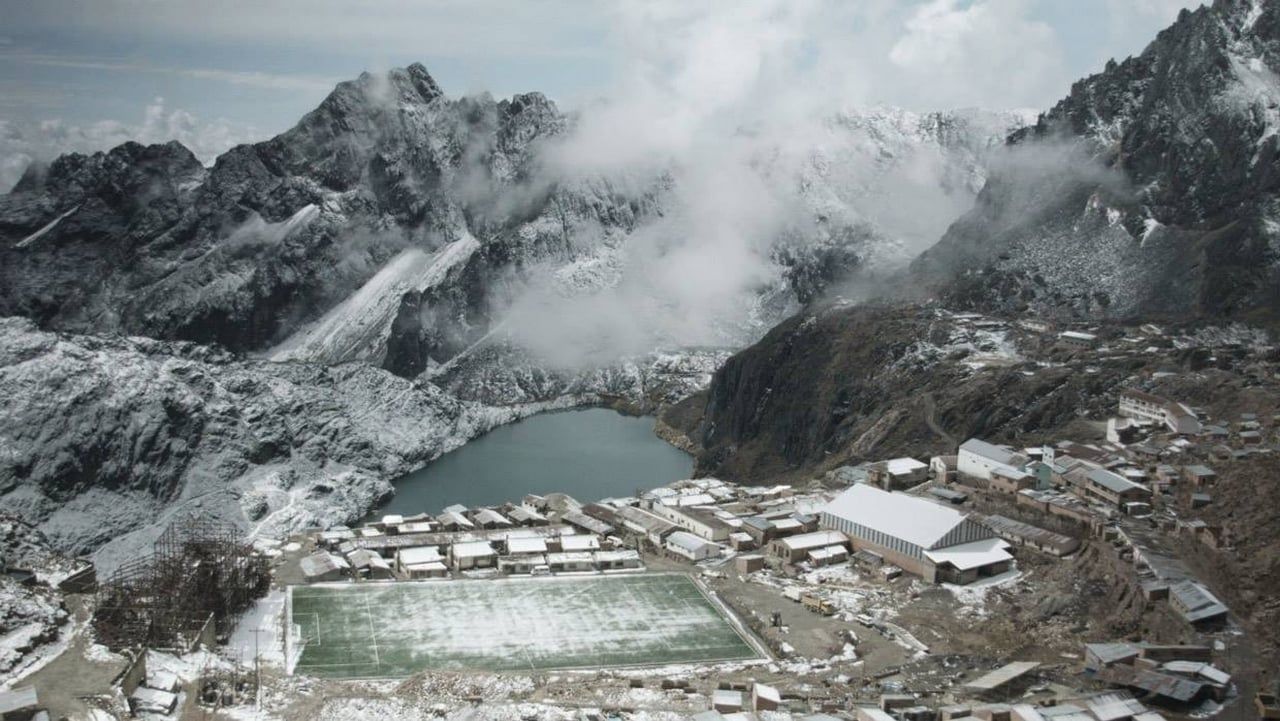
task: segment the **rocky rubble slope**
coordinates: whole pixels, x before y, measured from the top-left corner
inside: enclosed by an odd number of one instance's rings
[[[226,352],[186,343],[60,335],[37,330],[29,320],[0,319],[0,393],[8,399],[0,413],[0,503],[30,522],[38,522],[55,548],[72,553],[84,552],[137,529],[152,529],[176,514],[193,512],[223,517],[242,526],[284,531],[308,522],[340,522],[354,519],[391,490],[388,480],[494,426],[530,411],[516,408],[497,409],[459,401],[431,385],[415,383],[358,363],[336,367],[238,360]]]
[[[391,480],[497,426],[543,409],[599,403],[646,413],[704,387],[721,355],[660,354],[622,363],[616,373],[549,374],[532,365],[504,365],[508,374],[540,378],[545,384],[522,389],[519,382],[458,373],[449,380],[478,396],[502,401],[501,405],[462,400],[432,382],[408,380],[359,362],[334,366],[246,359],[193,343],[61,334],[38,330],[29,319],[0,319],[0,394],[8,399],[0,412],[0,504],[41,527],[55,549],[69,553],[87,552],[116,539],[96,554],[106,568],[132,549],[148,544],[154,531],[179,514],[198,513],[221,517],[252,532],[279,534],[310,524],[346,523],[361,516],[392,491]]]
[[[1033,127],[1012,135],[1010,156],[994,168],[972,211],[956,222],[937,244],[914,263],[915,271],[939,284],[952,302],[978,308],[1013,310],[1029,307],[1047,315],[1120,318],[1189,314],[1274,319],[1280,296],[1280,184],[1280,5],[1264,0],[1217,0],[1194,11],[1186,10],[1142,52],[1081,81]]]
[[[61,627],[69,619],[59,594],[43,582],[57,583],[71,567],[71,561],[50,548],[47,539],[34,527],[6,513],[0,513],[0,568],[17,569],[35,572],[39,582],[27,586],[5,573],[0,573],[0,681],[4,680],[22,661],[25,655],[34,649],[55,639]]]

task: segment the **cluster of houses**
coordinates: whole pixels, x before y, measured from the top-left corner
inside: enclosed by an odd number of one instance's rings
[[[1230,677],[1206,662],[1187,660],[1164,660],[1184,649],[1195,651],[1195,647],[1169,647],[1123,644],[1095,644],[1085,647],[1090,659],[1088,674],[1103,674],[1110,668],[1156,668],[1165,680],[1163,685],[1152,683],[1150,691],[1142,683],[1132,685],[1133,690],[1122,689],[1085,693],[1076,697],[1058,698],[1032,692],[1039,678],[1035,673],[1040,663],[1015,660],[958,686],[952,694],[979,700],[968,703],[946,703],[945,697],[932,702],[907,693],[881,693],[878,704],[856,706],[850,710],[834,709],[798,717],[802,721],[1054,721],[1166,721],[1162,713],[1148,706],[1149,702],[1184,711],[1192,706],[1183,698],[1223,699],[1230,685]],[[774,687],[754,684],[749,691],[726,687],[713,692],[711,710],[692,716],[695,721],[759,721],[759,712],[779,710],[784,694]],[[1102,662],[1100,658],[1120,660]]]
[[[1185,710],[1208,700],[1219,702],[1225,701],[1231,689],[1232,676],[1212,664],[1212,648],[1208,646],[1180,645],[1162,645],[1143,643],[1110,642],[1085,644],[1085,672],[1090,677],[1129,689],[1161,705]]]
[[[686,480],[629,497],[582,504],[567,496],[527,496],[521,503],[492,508],[449,507],[436,516],[388,516],[358,529],[339,528],[318,534],[319,551],[301,561],[303,574],[312,582],[342,578],[440,578],[477,571],[510,575],[623,570],[641,568],[640,548],[696,564],[736,555],[739,569],[748,572],[770,565],[828,565],[853,561],[864,567],[905,571],[930,582],[967,583],[1011,569],[1013,545],[1024,546],[1056,556],[1070,555],[1081,545],[1079,535],[1063,533],[1003,515],[982,516],[960,510],[971,489],[1008,496],[1029,513],[1077,525],[1097,536],[1109,532],[1118,516],[1150,517],[1154,492],[1166,492],[1176,484],[1192,484],[1200,496],[1217,478],[1212,469],[1198,462],[1175,467],[1122,444],[1084,444],[1067,441],[1051,446],[1016,449],[973,438],[960,445],[955,456],[934,456],[928,464],[907,457],[839,469],[835,476],[850,485],[842,493],[797,494],[791,486],[741,487],[715,479]],[[1119,416],[1149,429],[1166,429],[1171,443],[1204,431],[1195,413],[1185,405],[1137,392],[1122,395]],[[1218,605],[1196,604],[1183,583],[1170,583],[1151,592],[1186,607],[1188,617],[1217,613]],[[1213,527],[1192,520],[1188,532],[1216,539]],[[924,487],[935,481],[923,494],[899,492]]]
[[[307,582],[335,581],[350,578],[371,580],[447,578],[458,574],[539,574],[598,572],[640,569],[642,565],[638,551],[624,547],[612,527],[582,514],[575,500],[560,495],[553,503],[540,496],[528,496],[521,504],[495,508],[449,507],[435,517],[424,514],[410,516],[390,515],[356,529],[340,527],[316,534],[317,551],[300,559],[300,569]]]

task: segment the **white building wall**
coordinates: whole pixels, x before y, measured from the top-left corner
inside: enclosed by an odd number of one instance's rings
[[[1007,466],[965,449],[960,449],[957,458],[957,471],[960,475],[983,479],[987,481],[991,480],[993,470]]]

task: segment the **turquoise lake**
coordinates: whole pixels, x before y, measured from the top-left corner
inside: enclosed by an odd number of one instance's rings
[[[692,457],[654,436],[654,418],[626,416],[609,409],[594,408],[541,414],[498,428],[394,482],[397,494],[377,514],[437,513],[447,505],[486,506],[519,501],[526,494],[566,493],[583,502],[634,494],[638,491],[689,477],[693,466]]]

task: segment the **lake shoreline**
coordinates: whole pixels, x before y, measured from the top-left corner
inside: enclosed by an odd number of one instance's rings
[[[546,410],[497,426],[391,482],[396,492],[369,510],[366,519],[392,514],[436,513],[448,505],[491,506],[520,502],[528,494],[565,493],[586,501],[633,494],[637,490],[691,477],[695,460],[658,418],[604,403]]]

